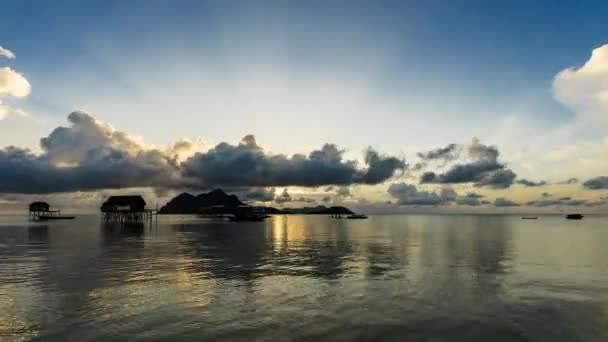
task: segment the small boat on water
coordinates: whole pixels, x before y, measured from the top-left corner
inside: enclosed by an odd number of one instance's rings
[[[38,220],[42,221],[53,220],[68,220],[73,219],[76,217],[74,216],[65,216],[58,215],[60,216],[54,215],[56,216],[44,215],[39,215],[38,218]]]
[[[265,219],[271,217],[268,215],[252,215],[248,216],[228,216],[229,221],[234,222],[243,222],[247,221],[252,222],[260,222],[265,221]]]
[[[367,219],[368,217],[366,215],[362,214],[352,214],[346,217],[348,219]]]
[[[584,216],[581,214],[568,214],[567,216],[566,214],[566,219],[573,220],[579,220],[583,218]]]
[[[523,216],[522,219],[529,220],[534,220],[538,219],[538,216]]]

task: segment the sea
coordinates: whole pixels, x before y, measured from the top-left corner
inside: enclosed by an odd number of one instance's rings
[[[377,215],[365,220],[334,219],[326,216],[275,216],[264,222],[224,222],[189,216],[161,216],[149,223],[123,225],[105,222],[97,215],[83,216],[67,221],[27,222],[26,216],[0,216],[0,341],[404,341],[608,341],[608,216],[587,216],[582,220],[567,220],[562,216],[541,216],[536,220],[522,220],[520,216],[498,215]]]

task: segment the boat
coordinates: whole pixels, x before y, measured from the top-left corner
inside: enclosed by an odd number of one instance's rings
[[[581,214],[568,214],[567,216],[566,214],[566,219],[575,220],[579,220],[583,218],[584,216]]]
[[[367,219],[368,217],[366,215],[362,214],[352,214],[346,217],[348,219]]]
[[[251,215],[247,216],[228,216],[229,221],[234,222],[242,222],[246,221],[255,222],[261,222],[270,217],[269,215]]]
[[[68,220],[73,219],[76,217],[74,216],[70,216],[52,215],[54,216],[48,215],[39,215],[38,218],[38,220],[44,221],[49,220]]]
[[[522,219],[529,220],[533,220],[538,219],[538,216],[523,216]]]

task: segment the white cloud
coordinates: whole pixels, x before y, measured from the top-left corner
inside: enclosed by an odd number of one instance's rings
[[[24,76],[8,67],[0,68],[0,120],[1,120],[10,115],[14,115],[27,116],[27,113],[21,109],[10,106],[2,101],[3,98],[25,98],[30,94],[31,88],[30,84]],[[0,46],[0,54],[3,51]]]
[[[24,117],[28,117],[29,113],[21,109],[12,107],[4,104],[0,101],[0,120],[1,120],[11,115],[21,116]]]
[[[597,119],[608,120],[608,43],[593,50],[590,58],[580,67],[570,67],[559,72],[555,77],[553,84],[553,89],[555,98],[564,105],[574,111],[578,114]]]
[[[15,59],[16,57],[14,53],[12,51],[1,46],[0,47],[0,57],[4,57],[10,59]]]
[[[24,76],[8,67],[0,68],[0,98],[4,97],[8,97],[25,98],[30,94],[31,88],[30,84]]]

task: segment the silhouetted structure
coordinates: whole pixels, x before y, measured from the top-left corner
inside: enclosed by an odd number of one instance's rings
[[[236,195],[229,195],[219,188],[208,193],[203,193],[196,196],[186,193],[182,193],[171,200],[159,210],[159,214],[198,214],[207,216],[220,215],[232,215],[237,216],[242,212],[244,207],[249,207],[247,204],[240,201]],[[330,215],[334,214],[345,215],[355,214],[347,208],[338,206],[327,207],[320,205],[315,207],[293,208],[287,208],[281,209],[270,207],[263,207],[264,215],[281,214],[299,214]],[[259,211],[260,207],[246,209],[248,210]]]
[[[109,220],[123,222],[128,222],[150,220],[156,214],[156,210],[145,208],[146,204],[145,200],[140,196],[136,195],[134,196],[111,196],[104,202],[100,208],[105,220]]]
[[[63,219],[73,219],[73,216],[61,216],[61,211],[57,209],[53,210],[47,202],[38,201],[36,202],[32,202],[29,206],[29,219],[36,221],[40,220]]]

